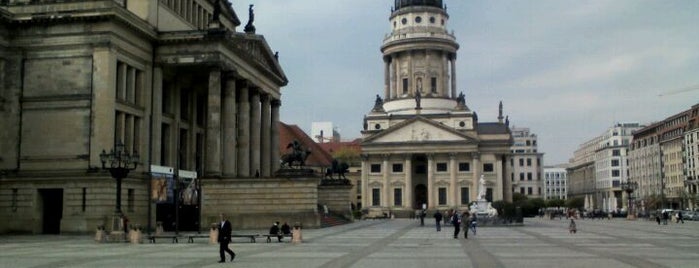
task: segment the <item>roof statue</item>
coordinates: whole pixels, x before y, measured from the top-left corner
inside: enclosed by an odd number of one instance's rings
[[[375,103],[374,107],[373,107],[372,111],[378,112],[382,112],[384,111],[383,107],[383,103],[384,103],[382,98],[377,94],[376,96]]]
[[[220,0],[216,0],[214,3],[214,8],[212,16],[211,22],[219,22],[219,19],[221,11]]]
[[[422,109],[421,106],[421,95],[419,91],[417,90],[416,90],[415,94],[416,108],[414,109],[418,110]]]
[[[251,4],[249,6],[249,18],[248,22],[244,28],[244,32],[247,33],[251,34],[255,34],[256,30],[255,26],[253,25],[254,21],[254,12],[253,8],[254,6],[255,5]]]

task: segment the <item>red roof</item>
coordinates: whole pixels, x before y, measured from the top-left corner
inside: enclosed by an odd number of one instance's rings
[[[291,152],[287,148],[288,144],[296,140],[300,142],[303,148],[311,149],[311,153],[306,161],[306,166],[325,167],[330,167],[332,163],[332,156],[315,142],[302,130],[296,125],[288,125],[282,122],[279,122],[279,137],[280,141],[279,145],[280,154],[283,155]]]
[[[355,140],[347,142],[329,142],[321,143],[318,145],[331,155],[340,149],[345,148],[349,148],[358,152],[362,151],[361,150],[361,139],[355,139]]]

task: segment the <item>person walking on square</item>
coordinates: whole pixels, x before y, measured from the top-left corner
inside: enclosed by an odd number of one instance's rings
[[[574,234],[576,233],[577,229],[576,230],[576,225],[575,221],[571,218],[570,220],[569,229],[569,233]]]
[[[438,232],[441,231],[441,224],[440,224],[442,220],[443,216],[439,211],[438,209],[434,214],[434,216],[436,223],[436,229]]]
[[[667,225],[667,223],[669,219],[669,213],[667,211],[663,211],[662,214],[663,221],[663,225]]]
[[[683,215],[681,211],[680,210],[677,214],[677,223],[682,222],[680,223],[684,224]]]
[[[451,222],[454,227],[454,236],[453,234],[454,239],[458,239],[458,235],[460,231],[461,223],[462,222],[461,215],[457,212],[459,211],[454,211],[454,212],[451,218]]]
[[[470,221],[469,219],[471,229],[474,236],[475,235],[476,235],[477,222],[477,218],[476,213],[472,213],[471,216]]]
[[[221,221],[219,226],[218,241],[220,245],[219,254],[220,252],[220,259],[219,263],[225,263],[225,256],[224,252],[227,252],[231,258],[231,262],[233,261],[236,255],[228,246],[231,240],[232,227],[230,222],[226,217],[224,213],[221,213],[220,216]]]
[[[462,223],[463,231],[465,239],[468,239],[468,232],[470,221],[467,219],[470,219],[470,215],[468,211],[464,211],[462,215]]]
[[[661,223],[660,214],[656,214],[656,218],[655,216],[657,224],[660,225]]]
[[[420,226],[424,226],[424,219],[426,215],[426,211],[423,209],[424,210],[420,211]]]

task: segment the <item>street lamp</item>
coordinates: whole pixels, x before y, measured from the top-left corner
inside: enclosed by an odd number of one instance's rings
[[[627,219],[631,219],[629,220],[635,219],[634,202],[635,201],[633,196],[632,195],[634,191],[638,188],[638,183],[636,182],[626,181],[628,182],[622,182],[621,185],[621,189],[627,193],[627,200],[628,204]]]
[[[123,143],[117,142],[116,147],[107,153],[104,149],[100,155],[100,159],[102,164],[102,169],[109,170],[110,174],[116,181],[116,204],[115,217],[113,220],[112,231],[116,231],[119,230],[119,220],[123,215],[121,208],[121,185],[122,179],[126,177],[130,171],[136,169],[139,159],[138,153],[135,150],[132,154],[127,151]]]

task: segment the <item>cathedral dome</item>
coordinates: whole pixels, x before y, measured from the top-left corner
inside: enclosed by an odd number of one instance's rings
[[[428,6],[432,7],[443,8],[443,0],[395,0],[395,9],[396,11],[402,8],[404,8],[414,6]]]

